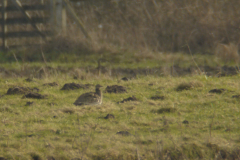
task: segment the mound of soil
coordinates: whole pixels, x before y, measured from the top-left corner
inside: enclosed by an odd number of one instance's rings
[[[124,77],[120,80],[127,81],[131,80],[129,79],[131,78]]]
[[[83,85],[85,84],[70,83],[66,83],[61,89],[62,90],[68,90],[83,89],[88,89],[91,85],[92,84],[87,84]]]
[[[34,82],[33,78],[28,78],[24,80],[27,82]]]
[[[116,117],[112,114],[107,114],[107,116],[103,118],[106,119],[114,119]]]
[[[31,102],[29,101],[27,102],[26,102],[25,106],[29,106],[33,104],[35,102]]]
[[[54,82],[50,83],[46,83],[42,85],[44,86],[58,86],[58,83]]]
[[[203,84],[201,82],[197,81],[194,81],[190,82],[184,82],[178,85],[176,89],[176,91],[190,90],[194,88],[201,87],[203,87]]]
[[[25,94],[29,92],[37,92],[40,90],[38,88],[34,87],[35,88],[24,87],[14,86],[16,87],[9,88],[7,92],[7,95],[21,94]]]
[[[163,96],[152,96],[151,99],[154,100],[164,100],[166,98]]]
[[[215,93],[220,94],[224,92],[225,91],[227,90],[225,89],[221,89],[223,88],[219,89],[213,89],[208,92],[211,93]]]
[[[81,76],[75,75],[74,74],[73,79],[78,79],[85,80],[87,78],[85,76]]]
[[[233,95],[232,98],[240,98],[240,95]]]
[[[127,98],[121,101],[117,102],[119,104],[120,103],[124,103],[128,101],[137,101],[138,99],[134,96]]]
[[[181,123],[185,124],[189,124],[189,121],[185,120]]]
[[[113,86],[107,86],[107,89],[106,87],[105,92],[110,93],[123,93],[127,92],[125,87],[123,86],[115,85],[111,85]]]
[[[127,131],[120,131],[116,133],[116,134],[124,136],[130,136],[131,134]]]
[[[28,93],[21,98],[28,98],[41,99],[45,99],[46,97],[46,95],[42,95],[38,93],[32,92],[30,92]]]
[[[176,88],[176,92],[177,91],[189,90],[193,87],[191,85],[187,84],[181,84]]]

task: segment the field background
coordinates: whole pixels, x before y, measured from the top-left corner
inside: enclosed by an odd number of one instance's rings
[[[72,0],[72,5],[85,26],[87,32],[92,38],[91,43],[86,39],[74,21],[73,21],[69,15],[67,29],[68,27],[67,35],[64,36],[60,34],[57,37],[46,44],[42,44],[41,47],[32,46],[32,52],[27,52],[23,48],[22,53],[18,48],[16,55],[19,60],[32,61],[42,61],[42,56],[41,52],[45,52],[47,60],[55,61],[59,58],[74,60],[80,59],[82,54],[88,54],[92,53],[100,55],[105,52],[124,53],[128,51],[143,55],[148,55],[152,53],[156,53],[161,54],[162,52],[175,53],[181,52],[190,54],[190,52],[194,54],[216,54],[225,55],[224,59],[228,61],[228,59],[236,60],[236,53],[227,53],[232,56],[227,56],[223,53],[218,52],[223,49],[218,44],[228,45],[233,44],[227,49],[236,51],[239,46],[239,38],[240,14],[238,9],[240,5],[239,0],[225,1],[208,0],[210,1],[185,0],[180,2],[176,0],[167,1],[155,0],[134,0],[130,1],[124,0],[103,0],[99,1],[95,0],[81,1]],[[32,29],[31,25],[17,25],[13,26],[9,26],[9,31],[16,29],[20,31],[24,29]],[[12,55],[8,56],[1,54],[1,61],[11,60],[15,61]],[[16,45],[27,40],[24,38],[20,39],[13,39],[11,43]],[[20,0],[24,4],[36,4],[41,2],[39,1]],[[31,11],[30,14],[39,16],[50,13],[35,12]],[[14,16],[22,16],[16,12],[8,15],[9,17]],[[34,42],[34,39],[32,39],[26,43]],[[45,27],[39,26],[43,29]],[[36,39],[35,41],[41,41]]]
[[[95,159],[100,160],[111,159],[132,159],[136,160],[149,159],[179,160],[188,159],[211,159],[218,160],[229,159],[234,160],[240,159],[240,139],[239,135],[240,127],[239,104],[240,100],[239,63],[240,12],[239,11],[240,1],[236,0],[228,1],[210,0],[206,1],[188,0],[181,1],[175,0],[168,1],[154,0],[104,0],[100,1],[91,0],[87,2],[72,0],[72,4],[79,17],[83,22],[92,40],[86,39],[71,18],[68,19],[68,30],[67,35],[58,35],[46,44],[39,39],[30,41],[42,42],[40,46],[25,47],[12,49],[7,52],[0,52],[0,155],[1,159],[28,160],[64,160]],[[74,106],[73,102],[83,93],[93,91],[96,84],[102,84],[104,93],[103,104],[99,106]],[[46,95],[46,99],[33,99],[22,97],[27,93],[19,94],[7,94],[9,88],[16,87],[37,87],[41,95]],[[81,84],[91,84],[89,89],[61,90],[65,83],[74,83]],[[117,85],[126,87],[127,93],[105,93],[106,86]],[[134,95],[137,100],[123,103],[116,103]],[[27,39],[13,39],[9,42],[19,44]],[[57,86],[47,86],[43,84],[56,82]],[[36,1],[22,0],[23,3],[39,3]],[[104,118],[111,113],[115,118],[110,119]],[[27,27],[23,26],[11,26],[19,29]],[[121,80],[124,76],[128,81]],[[161,97],[158,99],[151,98],[157,96]]]

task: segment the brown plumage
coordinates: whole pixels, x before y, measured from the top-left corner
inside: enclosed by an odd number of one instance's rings
[[[95,92],[90,92],[82,94],[81,96],[77,98],[77,99],[74,103],[74,105],[78,106],[83,105],[98,105],[102,104],[102,93],[100,89],[102,86],[98,84],[97,83]]]

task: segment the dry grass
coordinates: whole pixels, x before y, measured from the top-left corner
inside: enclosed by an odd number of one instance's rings
[[[93,41],[90,43],[84,36],[73,20],[69,16],[67,36],[61,38],[57,37],[47,45],[43,45],[41,49],[45,52],[57,51],[58,52],[69,52],[74,51],[83,54],[91,52],[96,53],[100,53],[108,51],[113,52],[117,51],[124,52],[127,50],[133,50],[140,54],[148,54],[151,52],[160,52],[164,51],[173,52],[189,52],[189,48],[194,53],[209,53],[213,55],[214,51],[230,60],[236,58],[236,51],[239,45],[239,39],[240,35],[238,30],[240,13],[238,12],[239,0],[227,1],[220,1],[216,4],[214,0],[207,1],[187,0],[181,3],[177,0],[169,1],[152,0],[146,1],[142,0],[138,1],[128,1],[124,0],[112,1],[106,0],[102,1],[94,0],[82,2],[72,1],[72,4],[77,14],[84,24]],[[10,26],[9,31],[12,31],[11,27],[27,29],[31,29],[31,26]],[[17,44],[26,40],[24,39],[18,40],[16,39],[12,42]],[[218,53],[223,49],[227,50],[226,53]],[[39,16],[44,13],[33,13]],[[31,2],[22,0],[22,2],[29,3]],[[217,44],[224,44],[216,46]]]
[[[239,37],[236,27],[239,20],[238,9],[237,7],[238,1],[220,2],[216,3],[212,0],[207,2],[192,1],[190,0],[182,2],[175,1],[165,2],[157,0],[145,2],[146,1],[129,1],[121,0],[119,1],[94,1],[81,3],[80,7],[75,4],[75,8],[78,14],[88,29],[90,34],[98,45],[117,46],[124,48],[130,48],[137,49],[141,51],[147,50],[160,51],[188,51],[187,45],[189,45],[190,49],[196,52],[208,52],[210,48],[213,54],[214,44],[217,42],[226,44],[235,43],[238,45]]]
[[[214,54],[223,61],[226,62],[230,62],[232,61],[236,63],[239,62],[239,56],[238,49],[238,45],[236,45],[232,43],[228,44],[219,44],[216,46]]]

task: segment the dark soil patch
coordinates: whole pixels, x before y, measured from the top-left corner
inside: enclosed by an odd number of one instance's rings
[[[87,78],[85,76],[81,76],[75,75],[74,74],[73,79],[78,79],[85,80]]]
[[[7,92],[7,95],[22,94],[26,94],[28,92],[37,92],[40,90],[38,88],[34,87],[35,88],[24,87],[14,86],[16,87],[9,88]]]
[[[161,108],[157,110],[152,110],[153,113],[159,113],[157,114],[168,113],[172,113],[176,112],[176,108],[168,107],[163,107],[165,108]]]
[[[220,94],[228,90],[225,89],[213,89],[208,92],[210,93],[215,93]]]
[[[42,85],[44,86],[58,86],[58,83],[54,82],[50,83],[46,83]]]
[[[28,137],[32,137],[36,135],[34,134],[30,134],[26,135]]]
[[[107,116],[103,118],[106,119],[114,119],[116,117],[112,114],[107,114]]]
[[[183,83],[179,85],[176,89],[176,91],[190,90],[192,87],[191,85],[186,83]]]
[[[2,157],[0,157],[0,160],[8,160],[6,158]]]
[[[131,78],[124,77],[120,80],[127,81],[131,80],[129,79]]]
[[[181,123],[185,124],[189,124],[189,121],[185,120]]]
[[[131,134],[127,131],[120,131],[116,133],[116,134],[124,136],[130,136]]]
[[[41,156],[35,153],[31,153],[30,155],[33,160],[42,160]]]
[[[25,106],[29,106],[33,104],[35,102],[31,102],[29,101],[27,102],[26,102]]]
[[[61,111],[65,113],[74,114],[75,112],[76,111],[70,108],[66,108]]]
[[[232,98],[238,98],[239,100],[240,96],[240,95],[233,95]]]
[[[90,84],[84,84],[86,85],[82,84],[71,83],[67,83],[60,89],[63,90],[68,90],[83,89],[87,89],[92,85]]]
[[[163,96],[152,96],[151,99],[154,100],[164,100],[166,98]]]
[[[34,82],[33,78],[28,78],[24,80],[27,82]]]
[[[105,92],[110,93],[123,93],[127,92],[125,87],[123,86],[115,85],[111,85],[113,86],[107,86],[107,89],[106,87]]]
[[[200,82],[196,81],[191,81],[193,82],[184,82],[178,85],[176,89],[176,91],[180,91],[193,89],[194,88],[201,87],[204,85]]]
[[[220,77],[225,76],[229,76],[238,74],[239,70],[239,68],[237,67],[229,66],[231,67],[227,66],[223,66],[222,68],[221,66],[220,74],[218,76]]]
[[[40,99],[45,99],[46,97],[46,95],[42,95],[38,93],[32,92],[30,92],[28,93],[21,98],[27,98]]]
[[[120,103],[124,103],[130,101],[137,101],[138,99],[134,96],[130,97],[129,97],[121,101],[117,102],[119,104]]]

